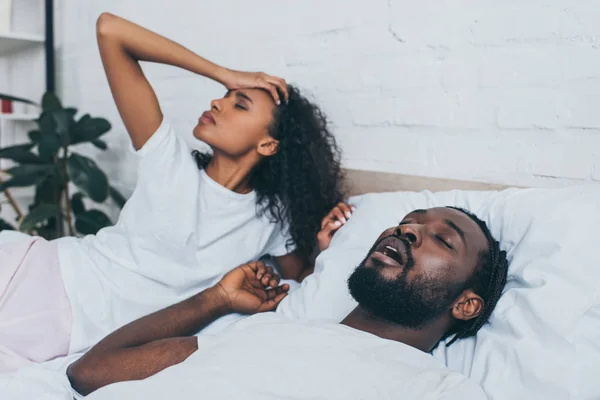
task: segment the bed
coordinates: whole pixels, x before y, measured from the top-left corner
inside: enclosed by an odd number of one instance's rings
[[[481,385],[491,399],[600,399],[600,386],[596,382],[600,366],[600,258],[596,250],[597,237],[595,231],[600,220],[600,185],[586,185],[552,189],[512,188],[488,183],[429,178],[368,171],[346,170],[355,213],[346,225],[335,235],[330,248],[318,257],[315,274],[304,281],[299,289],[288,296],[277,312],[296,318],[310,318],[340,321],[355,305],[345,289],[345,282],[348,275],[366,253],[373,240],[383,229],[396,223],[409,210],[439,205],[456,205],[469,208],[485,220],[508,254],[511,264],[506,289],[490,321],[475,338],[462,340],[447,348],[442,344],[433,352],[435,357],[452,369],[460,372]],[[40,366],[32,366],[10,376],[0,377],[0,393],[7,394],[6,399],[72,399],[68,384],[62,372],[72,359],[63,359]]]

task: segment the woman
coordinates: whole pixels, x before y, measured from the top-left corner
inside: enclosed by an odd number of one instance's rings
[[[12,258],[5,280],[0,279],[0,358],[5,370],[14,368],[26,361],[41,361],[84,350],[123,324],[188,297],[214,284],[226,273],[238,265],[270,255],[284,278],[301,280],[312,271],[311,256],[316,247],[317,233],[327,236],[341,224],[333,222],[342,210],[334,207],[342,199],[339,152],[321,111],[281,79],[264,74],[232,71],[216,65],[173,42],[119,17],[104,13],[97,22],[98,43],[103,64],[114,99],[138,158],[138,182],[116,225],[82,239],[64,238],[50,243],[37,238],[20,239],[16,244],[3,245],[4,259]],[[224,98],[212,101],[210,109],[202,114],[193,132],[195,137],[211,146],[212,155],[191,151],[163,116],[155,94],[140,66],[140,60],[177,66],[222,83],[228,90]],[[278,284],[270,270],[264,277],[267,283]],[[322,219],[331,208],[335,208],[323,222],[329,228],[321,229]]]

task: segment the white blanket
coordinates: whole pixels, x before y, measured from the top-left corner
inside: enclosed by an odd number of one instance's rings
[[[481,388],[460,374],[451,371],[431,356],[404,344],[383,339],[339,324],[293,321],[276,314],[270,313],[248,318],[235,324],[220,335],[199,337],[199,349],[184,362],[143,381],[117,383],[96,391],[89,396],[89,400],[110,399],[143,399],[147,400],[170,399],[253,399],[370,399],[467,399],[474,400],[487,398]]]
[[[15,372],[6,374],[0,374],[0,400],[27,400],[31,399],[40,400],[72,400],[74,395],[65,372],[67,367],[80,356],[78,355],[72,355],[41,364],[31,364],[24,367]]]

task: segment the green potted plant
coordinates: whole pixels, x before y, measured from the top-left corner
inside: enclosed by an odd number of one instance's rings
[[[67,235],[86,234],[95,234],[99,229],[113,224],[110,219],[104,212],[97,209],[86,209],[84,198],[96,203],[104,203],[109,199],[120,208],[125,204],[125,198],[110,184],[106,175],[93,160],[74,151],[79,144],[90,143],[102,151],[107,150],[107,144],[100,138],[112,128],[107,119],[91,117],[88,113],[76,119],[77,108],[64,108],[57,96],[52,93],[46,93],[42,99],[40,116],[36,121],[39,128],[28,132],[29,143],[0,148],[0,158],[12,160],[16,165],[4,171],[0,183],[0,190],[4,191],[6,196],[18,215],[18,228],[22,231],[51,239]],[[20,211],[9,192],[10,187],[35,187],[34,199],[26,214]],[[14,229],[11,223],[0,219],[0,229]],[[8,98],[14,101],[31,101],[0,94],[0,98]],[[70,193],[70,182],[78,189],[75,193]]]

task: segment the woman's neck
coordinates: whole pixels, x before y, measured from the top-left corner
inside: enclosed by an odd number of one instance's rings
[[[206,174],[213,180],[222,186],[236,193],[245,194],[251,192],[253,188],[249,184],[250,174],[253,168],[253,163],[245,163],[238,160],[235,161],[216,154],[214,154],[211,160],[205,168]]]

